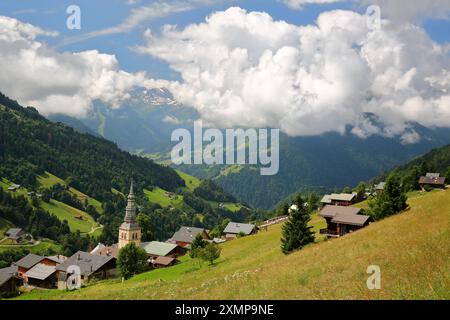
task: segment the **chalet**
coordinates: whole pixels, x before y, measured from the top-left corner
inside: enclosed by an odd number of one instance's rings
[[[161,242],[155,241],[150,242],[142,242],[141,246],[147,253],[150,258],[164,257],[168,257],[175,258],[186,253],[185,249],[180,247],[176,244]]]
[[[13,266],[16,266],[18,269],[18,276],[26,281],[26,275],[25,277],[26,272],[39,263],[45,259],[45,257],[33,254],[30,253],[21,259],[14,263],[13,262]]]
[[[9,188],[8,186],[8,191],[16,192],[17,191],[21,188],[21,185],[15,184],[11,184]]]
[[[0,298],[5,298],[15,296],[18,292],[18,287],[22,285],[22,281],[17,275],[17,267],[10,267],[6,268],[0,269]]]
[[[171,239],[169,239],[168,243],[175,243],[179,246],[183,248],[188,248],[198,234],[202,235],[203,239],[207,240],[209,239],[209,235],[207,230],[202,228],[190,227],[182,227],[176,232],[175,232]]]
[[[56,288],[57,284],[57,275],[56,266],[53,266],[42,263],[38,263],[25,273],[26,284],[30,286],[50,289],[52,288]]]
[[[228,241],[229,240],[235,239],[238,235],[242,235],[247,236],[253,234],[255,234],[257,231],[256,225],[252,224],[248,224],[232,222],[229,222],[223,232],[225,233],[225,237]]]
[[[381,182],[377,184],[374,187],[376,193],[380,193],[383,192],[386,184],[385,182]]]
[[[324,217],[327,223],[327,228],[320,230],[320,233],[328,236],[329,237],[339,237],[364,227],[367,226],[370,220],[370,216],[360,214],[362,209],[353,207],[337,206],[327,205],[319,212],[319,216]]]
[[[172,266],[179,262],[178,260],[172,257],[169,257],[159,256],[157,257],[152,259],[151,262],[151,263],[154,268],[162,268]]]
[[[5,232],[5,235],[11,240],[16,243],[19,243],[23,241],[24,240],[28,241],[32,241],[32,236],[24,230],[20,228],[11,228]]]
[[[337,194],[325,195],[320,201],[322,206],[330,205],[345,206],[349,206],[357,202],[358,200],[358,195],[355,191],[355,193],[348,194],[344,193]]]
[[[419,182],[420,187],[424,190],[428,188],[433,189],[437,189],[435,188],[441,189],[445,189],[445,182],[446,178],[444,177],[440,177],[440,173],[428,173],[424,176],[420,177]]]
[[[57,275],[57,288],[63,290],[67,288],[67,280],[70,275],[68,268],[74,266],[78,267],[80,271],[81,283],[82,284],[88,283],[91,279],[106,279],[116,277],[116,259],[111,256],[103,256],[96,254],[92,254],[85,252],[79,251],[73,255],[61,264],[56,267]]]

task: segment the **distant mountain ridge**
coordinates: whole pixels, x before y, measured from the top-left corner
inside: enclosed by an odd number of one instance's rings
[[[346,135],[332,132],[310,137],[290,137],[280,134],[280,171],[276,176],[261,177],[258,170],[251,166],[224,166],[184,165],[178,168],[199,178],[210,178],[234,196],[253,206],[266,209],[272,208],[281,200],[293,193],[299,191],[303,193],[313,191],[324,193],[345,187],[356,185],[359,181],[371,179],[432,149],[450,143],[450,128],[426,128],[417,123],[409,123],[408,133],[419,136],[421,140],[408,144],[403,136],[389,137],[373,135],[363,139],[351,133],[352,128],[348,126]],[[122,148],[136,154],[147,155],[164,163],[169,163],[172,143],[170,137],[173,130],[179,128],[191,129],[193,121],[200,117],[194,109],[180,106],[167,90],[152,90],[135,90],[128,101],[119,109],[113,110],[106,106],[98,103],[94,104],[94,112],[91,118],[80,120],[90,129],[115,142]],[[381,132],[385,129],[383,124],[374,114],[363,114],[367,121]]]

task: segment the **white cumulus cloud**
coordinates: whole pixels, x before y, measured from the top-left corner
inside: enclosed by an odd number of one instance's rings
[[[143,73],[132,74],[121,70],[114,55],[102,54],[97,51],[72,52],[58,53],[42,42],[37,40],[37,36],[55,36],[54,32],[44,30],[9,17],[0,16],[0,76],[0,90],[25,105],[34,105],[42,114],[63,113],[74,116],[86,116],[89,112],[92,103],[96,98],[117,108],[121,101],[128,98],[130,88],[142,82],[145,78]]]
[[[322,13],[314,25],[298,26],[282,21],[275,21],[268,13],[246,11],[240,8],[234,7],[222,12],[217,12],[208,17],[204,23],[190,25],[182,29],[169,25],[164,27],[159,35],[147,30],[144,36],[147,44],[137,47],[137,51],[165,61],[174,70],[180,73],[182,80],[178,82],[154,81],[153,85],[167,86],[179,102],[195,107],[206,124],[219,127],[241,126],[248,127],[276,127],[290,135],[314,135],[329,131],[344,132],[346,125],[355,125],[354,133],[362,137],[376,133],[390,136],[403,134],[408,128],[408,122],[416,121],[427,126],[448,126],[450,122],[450,96],[447,90],[450,61],[447,50],[431,40],[423,29],[410,23],[397,24],[383,19],[381,29],[372,30],[368,29],[365,15],[339,10]],[[385,125],[383,129],[363,122],[361,115],[367,111],[378,116]],[[405,143],[414,140],[411,134],[405,138]]]

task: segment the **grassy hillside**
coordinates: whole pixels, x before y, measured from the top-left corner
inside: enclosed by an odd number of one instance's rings
[[[169,205],[176,206],[181,203],[182,203],[183,199],[184,198],[180,195],[174,195],[174,198],[171,198],[167,195],[165,190],[161,188],[157,187],[153,188],[155,189],[151,190],[144,189],[144,193],[147,197],[150,202],[158,204],[162,207],[168,207]]]
[[[449,253],[450,233],[450,189],[417,195],[409,200],[412,209],[372,224],[367,228],[341,238],[310,245],[298,252],[285,256],[279,251],[281,226],[276,225],[253,236],[224,243],[221,260],[212,267],[205,265],[199,269],[189,259],[174,267],[144,273],[123,283],[118,280],[106,281],[91,285],[77,292],[39,291],[18,297],[22,299],[183,299],[187,296],[191,299],[411,299],[450,299]],[[367,277],[366,270],[369,265],[378,265],[381,269],[381,290],[368,290],[366,286]],[[316,231],[323,226],[323,219],[314,216],[312,223]]]
[[[89,234],[92,236],[99,236],[101,233],[101,228],[89,214],[85,212],[58,201],[51,199],[52,200],[48,203],[41,201],[41,207],[50,213],[55,215],[60,221],[67,220],[71,232],[74,232],[78,230],[83,234]],[[41,186],[48,188],[58,183],[65,185],[65,182],[61,179],[50,173],[47,172],[43,175],[38,177],[38,180]],[[73,188],[69,188],[70,193],[74,194],[81,200],[87,199],[90,204],[94,205],[99,212],[102,212],[102,207],[100,202],[92,198],[88,197],[79,191]],[[6,190],[10,186],[12,182],[4,178],[0,180],[0,187]],[[29,199],[27,194],[28,190],[23,187],[13,194],[18,195],[22,195]],[[1,221],[0,223],[0,230],[3,229]],[[83,219],[77,219],[80,215]],[[6,224],[8,220],[4,220]]]
[[[29,251],[30,253],[41,254],[45,254],[49,249],[53,252],[57,253],[61,253],[62,251],[62,247],[58,244],[51,240],[45,239],[47,240],[42,240],[37,243],[33,245],[16,245],[13,247],[9,245],[0,245],[0,253],[6,251],[13,249],[25,249]]]
[[[194,191],[201,183],[201,180],[196,177],[193,176],[185,173],[179,170],[176,170],[176,171],[181,178],[185,181],[186,186],[190,191]]]
[[[66,185],[66,182],[58,177],[48,172],[44,172],[46,173],[38,177],[38,181],[40,185],[46,188],[49,188],[56,184]],[[69,187],[69,192],[75,195],[79,200],[83,201],[83,203],[86,199],[88,203],[89,204],[95,207],[95,209],[100,213],[104,212],[103,211],[102,204],[97,200],[93,198],[86,195],[80,191],[72,187]]]

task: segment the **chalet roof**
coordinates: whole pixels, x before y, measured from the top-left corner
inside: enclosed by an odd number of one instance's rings
[[[104,256],[108,256],[117,257],[119,250],[118,244],[117,243],[110,246],[104,246],[106,245],[97,246],[92,252],[91,250],[91,254],[94,254]]]
[[[349,214],[356,215],[361,212],[361,208],[352,207],[348,207],[331,205],[327,205],[319,212],[319,216],[326,217],[334,217],[339,214]]]
[[[341,193],[339,194],[331,194],[330,197],[331,200],[344,201],[351,201],[355,198],[356,194],[357,193],[346,194],[348,193]]]
[[[40,280],[44,280],[46,279],[54,273],[56,272],[56,267],[54,266],[50,266],[40,263],[39,263],[25,273],[25,275],[29,278],[37,279]]]
[[[229,222],[229,223],[224,230],[224,233],[228,233],[235,234],[244,233],[242,234],[248,235],[255,229],[255,225],[253,224],[248,224],[232,222]]]
[[[67,272],[67,268],[72,265],[76,265],[76,266],[80,267],[81,275],[85,276],[89,276],[105,265],[107,263],[115,258],[111,256],[105,256],[94,254],[86,253],[88,252],[79,251],[73,255],[64,262],[56,267],[56,270],[61,271]]]
[[[369,217],[371,216],[348,213],[339,213],[335,215],[331,221],[331,222],[351,225],[362,226],[371,218]]]
[[[11,278],[16,277],[12,274],[8,273],[0,273],[0,286],[1,286],[11,279]]]
[[[10,238],[12,239],[16,239],[24,232],[23,229],[19,228],[9,228],[11,229],[7,230],[5,234]]]
[[[176,232],[174,234],[171,239],[171,240],[176,241],[188,243],[192,243],[192,242],[198,234],[203,233],[201,232],[206,232],[206,230],[202,228],[190,227],[185,227],[183,226]]]
[[[384,190],[386,184],[385,182],[381,182],[377,184],[376,183],[375,188],[377,190]]]
[[[9,266],[11,267],[2,268],[0,269],[0,273],[5,273],[14,274],[18,272],[18,267],[16,266]]]
[[[165,256],[171,253],[178,246],[175,244],[154,241],[150,242],[144,242],[140,245],[147,253],[147,254],[159,256]]]
[[[423,184],[438,185],[445,185],[445,177],[439,177],[435,178],[425,177],[421,176],[419,180],[419,184]]]
[[[175,259],[175,258],[160,256],[158,256],[154,261],[153,259],[153,264],[163,265],[166,266],[171,264]]]
[[[324,195],[320,202],[322,203],[329,204],[331,203],[331,200],[330,195]]]
[[[49,256],[45,258],[51,261],[55,262],[59,264],[63,263],[66,259],[67,261],[67,257],[66,257],[62,255],[56,255],[52,256]]]
[[[14,263],[14,265],[28,269],[32,268],[32,267],[42,261],[45,257],[37,255],[31,253],[29,254],[18,261]]]

